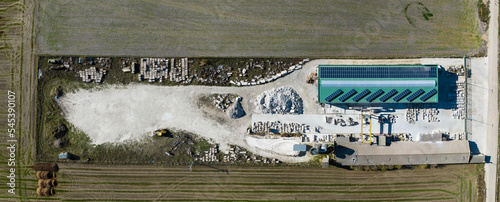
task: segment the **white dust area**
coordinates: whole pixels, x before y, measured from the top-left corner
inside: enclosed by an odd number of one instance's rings
[[[255,154],[270,158],[277,158],[282,161],[289,162],[303,162],[309,159],[289,156],[294,144],[286,142],[274,144],[273,149],[250,146],[246,141],[248,136],[245,131],[251,124],[251,115],[236,119],[231,119],[221,112],[226,121],[222,123],[199,108],[198,101],[199,96],[215,92],[227,92],[245,94],[245,92],[253,92],[247,89],[239,88],[210,87],[196,86],[179,86],[171,87],[135,84],[125,86],[108,85],[97,89],[86,90],[84,89],[64,95],[58,101],[64,112],[66,119],[78,129],[84,132],[90,137],[94,144],[117,143],[140,138],[151,134],[153,130],[164,128],[180,129],[194,133],[203,137],[214,143],[219,143],[222,150],[227,150],[229,145],[237,145],[245,148]]]
[[[301,114],[303,110],[302,100],[299,95],[292,87],[287,86],[283,86],[278,88],[274,88],[266,91],[257,96],[257,100],[255,101],[256,107],[256,111],[260,113],[267,114]]]
[[[60,101],[66,114],[66,119],[75,126],[89,135],[95,145],[110,142],[119,142],[130,139],[136,139],[142,137],[143,135],[159,128],[165,124],[167,120],[173,119],[173,115],[169,113],[172,104],[172,100],[165,100],[163,96],[158,96],[159,92],[154,93],[154,88],[144,88],[140,86],[131,86],[127,88],[106,88],[99,90],[83,90],[63,96]],[[158,95],[156,96],[151,96],[152,93]]]
[[[220,141],[224,144],[233,141],[227,129],[219,126],[217,122],[209,120],[201,113],[196,104],[197,100],[197,96],[186,88],[174,87],[166,87],[147,85],[132,84],[127,86],[107,86],[100,89],[92,90],[80,90],[76,92],[67,94],[59,99],[67,120],[79,129],[89,135],[95,145],[110,142],[121,142],[125,140],[141,138],[146,135],[150,135],[152,131],[161,128],[171,128],[187,130],[215,140],[222,139],[227,141]]]
[[[250,146],[263,150],[280,155],[292,156],[297,154],[294,150],[293,152],[293,145],[301,143],[297,140],[275,139],[264,139],[258,138],[248,137],[247,136],[246,141]]]

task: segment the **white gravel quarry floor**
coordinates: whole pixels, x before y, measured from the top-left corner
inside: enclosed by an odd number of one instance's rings
[[[199,95],[215,92],[224,93],[244,93],[243,88],[236,88],[226,87],[222,88],[198,86],[176,87],[165,87],[149,85],[132,84],[127,86],[107,86],[98,90],[80,90],[76,92],[67,94],[59,100],[68,121],[81,130],[88,134],[95,144],[101,144],[107,142],[119,142],[130,139],[136,139],[148,135],[154,130],[161,128],[171,128],[180,129],[195,133],[219,143],[222,151],[230,144],[242,146],[257,154],[268,157],[291,162],[300,162],[307,161],[307,158],[297,158],[289,157],[292,147],[287,141],[274,140],[272,144],[281,145],[288,145],[279,148],[290,148],[289,151],[274,151],[277,147],[268,148],[263,141],[246,135],[246,130],[251,124],[249,115],[239,119],[230,119],[223,113],[206,115],[197,103]],[[246,106],[247,115],[253,112]],[[258,145],[249,146],[247,142]]]
[[[453,59],[437,58],[431,59],[370,60],[314,60],[304,65],[303,69],[294,72],[274,82],[263,85],[243,87],[180,86],[169,87],[139,84],[138,83],[124,86],[107,85],[94,90],[81,90],[67,94],[59,99],[67,120],[80,130],[88,134],[95,144],[101,144],[107,142],[119,142],[130,139],[136,139],[150,134],[154,130],[160,128],[174,128],[192,132],[220,144],[222,150],[226,149],[229,144],[241,146],[258,155],[271,158],[277,158],[282,161],[289,162],[303,162],[309,160],[311,156],[293,157],[292,146],[295,140],[271,139],[257,139],[246,134],[246,129],[251,125],[252,115],[256,113],[254,102],[259,94],[267,90],[283,86],[290,86],[299,94],[303,101],[303,108],[304,114],[322,114],[316,103],[317,87],[305,83],[306,78],[309,73],[314,72],[318,64],[440,64],[444,66],[463,64],[463,59]],[[203,110],[197,104],[199,96],[212,93],[233,93],[243,97],[242,105],[247,115],[238,119],[230,119],[222,111],[218,112]]]

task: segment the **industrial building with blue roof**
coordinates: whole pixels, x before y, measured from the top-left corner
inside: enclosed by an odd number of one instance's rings
[[[320,103],[335,104],[343,103],[347,104],[351,103],[438,103],[438,65],[318,65],[318,98]]]

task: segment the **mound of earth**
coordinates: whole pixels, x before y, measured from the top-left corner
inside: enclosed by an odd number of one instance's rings
[[[229,117],[233,119],[237,119],[242,117],[246,115],[246,114],[241,104],[241,97],[237,97],[239,98],[236,98],[236,102],[235,102],[228,108],[227,112],[226,112]]]
[[[255,103],[257,112],[265,114],[302,114],[303,108],[302,100],[298,94],[293,88],[286,86],[281,87],[268,90],[257,96],[257,99]]]

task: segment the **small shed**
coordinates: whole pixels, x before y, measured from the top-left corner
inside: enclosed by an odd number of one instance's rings
[[[293,145],[293,151],[297,151],[301,152],[303,151],[307,151],[307,146],[305,145],[300,144],[297,144]]]

